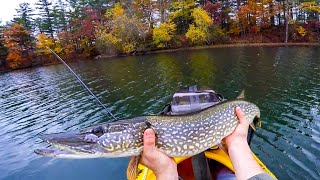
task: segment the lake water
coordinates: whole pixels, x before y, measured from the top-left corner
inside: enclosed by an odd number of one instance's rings
[[[169,102],[172,94],[181,87],[193,85],[212,88],[221,93],[228,99],[235,98],[242,89],[246,90],[247,100],[254,102],[259,106],[262,112],[262,128],[258,128],[251,145],[253,150],[259,157],[279,179],[320,179],[320,47],[243,47],[239,48],[224,48],[181,51],[140,56],[77,62],[69,64],[98,97],[113,113],[119,119],[148,114],[157,114],[165,104]],[[33,154],[34,149],[48,147],[37,137],[42,134],[73,130],[108,121],[112,119],[104,113],[102,108],[83,90],[81,86],[62,64],[52,66],[21,70],[0,75],[0,179],[45,179],[49,180],[64,179],[127,179],[125,174],[128,158],[74,160],[45,158]]]

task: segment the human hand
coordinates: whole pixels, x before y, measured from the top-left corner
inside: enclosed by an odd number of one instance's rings
[[[144,143],[142,155],[140,160],[141,164],[142,164],[152,170],[156,176],[158,180],[164,179],[169,180],[173,179],[176,180],[178,179],[177,165],[173,158],[171,158],[166,155],[158,150],[155,146],[155,134],[153,130],[151,129],[146,129],[144,132],[143,141]]]
[[[263,169],[260,166],[256,161],[252,155],[252,152],[248,144],[247,139],[249,124],[250,123],[246,120],[245,115],[242,110],[238,107],[236,107],[235,110],[237,116],[239,121],[239,123],[234,131],[228,136],[224,139],[228,147],[228,152],[236,175],[236,179],[239,180],[245,180],[259,174],[264,173]]]
[[[244,112],[242,111],[240,107],[236,107],[235,110],[235,112],[238,118],[239,122],[239,123],[234,131],[229,135],[225,138],[225,141],[228,147],[229,147],[233,144],[247,144],[247,139],[249,124],[250,123],[246,120]]]

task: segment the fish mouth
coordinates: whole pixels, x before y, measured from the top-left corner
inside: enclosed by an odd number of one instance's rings
[[[52,146],[56,148],[57,149],[36,149],[34,152],[39,155],[47,156],[51,157],[78,158],[86,158],[102,156],[100,155],[106,153],[104,149],[100,146],[99,141],[99,137],[94,134],[90,133],[85,133],[69,132],[67,133],[58,133],[54,134],[42,135],[40,138]]]

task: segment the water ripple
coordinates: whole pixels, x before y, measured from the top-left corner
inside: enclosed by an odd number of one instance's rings
[[[319,48],[271,47],[269,48],[241,48],[213,49],[190,51],[182,51],[142,56],[126,57],[105,60],[83,61],[69,64],[97,96],[114,114],[119,119],[148,114],[157,114],[170,100],[172,93],[181,87],[195,85],[213,88],[229,99],[235,98],[241,89],[246,89],[248,100],[256,103],[261,109],[263,125],[258,131],[252,142],[252,149],[259,157],[276,175],[280,179],[320,179],[320,72]],[[113,120],[83,89],[73,76],[61,65],[30,69],[20,70],[0,75],[0,145],[0,179],[96,179],[108,177],[112,179],[124,179],[126,166],[128,159],[111,159],[83,160],[79,161],[42,158],[34,154],[32,150],[48,146],[37,137],[42,134],[73,130]]]

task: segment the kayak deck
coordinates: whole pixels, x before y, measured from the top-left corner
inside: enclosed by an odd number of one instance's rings
[[[222,150],[218,148],[219,149],[211,149],[204,152],[205,155],[209,162],[209,166],[210,170],[214,171],[217,164],[220,164],[227,168],[230,172],[234,172],[234,170],[230,159],[228,155]],[[191,157],[177,157],[179,158],[174,158],[175,160],[178,165],[178,172],[180,177],[184,180],[191,180],[195,179],[194,177],[192,165],[191,161]],[[139,173],[137,177],[138,180],[151,180],[156,179],[156,177],[152,171],[144,166],[140,164],[139,163],[138,170],[139,168]],[[277,179],[273,173],[263,164],[255,154],[252,154],[254,158],[264,171],[269,174],[272,178]],[[216,172],[211,172],[212,175]]]

